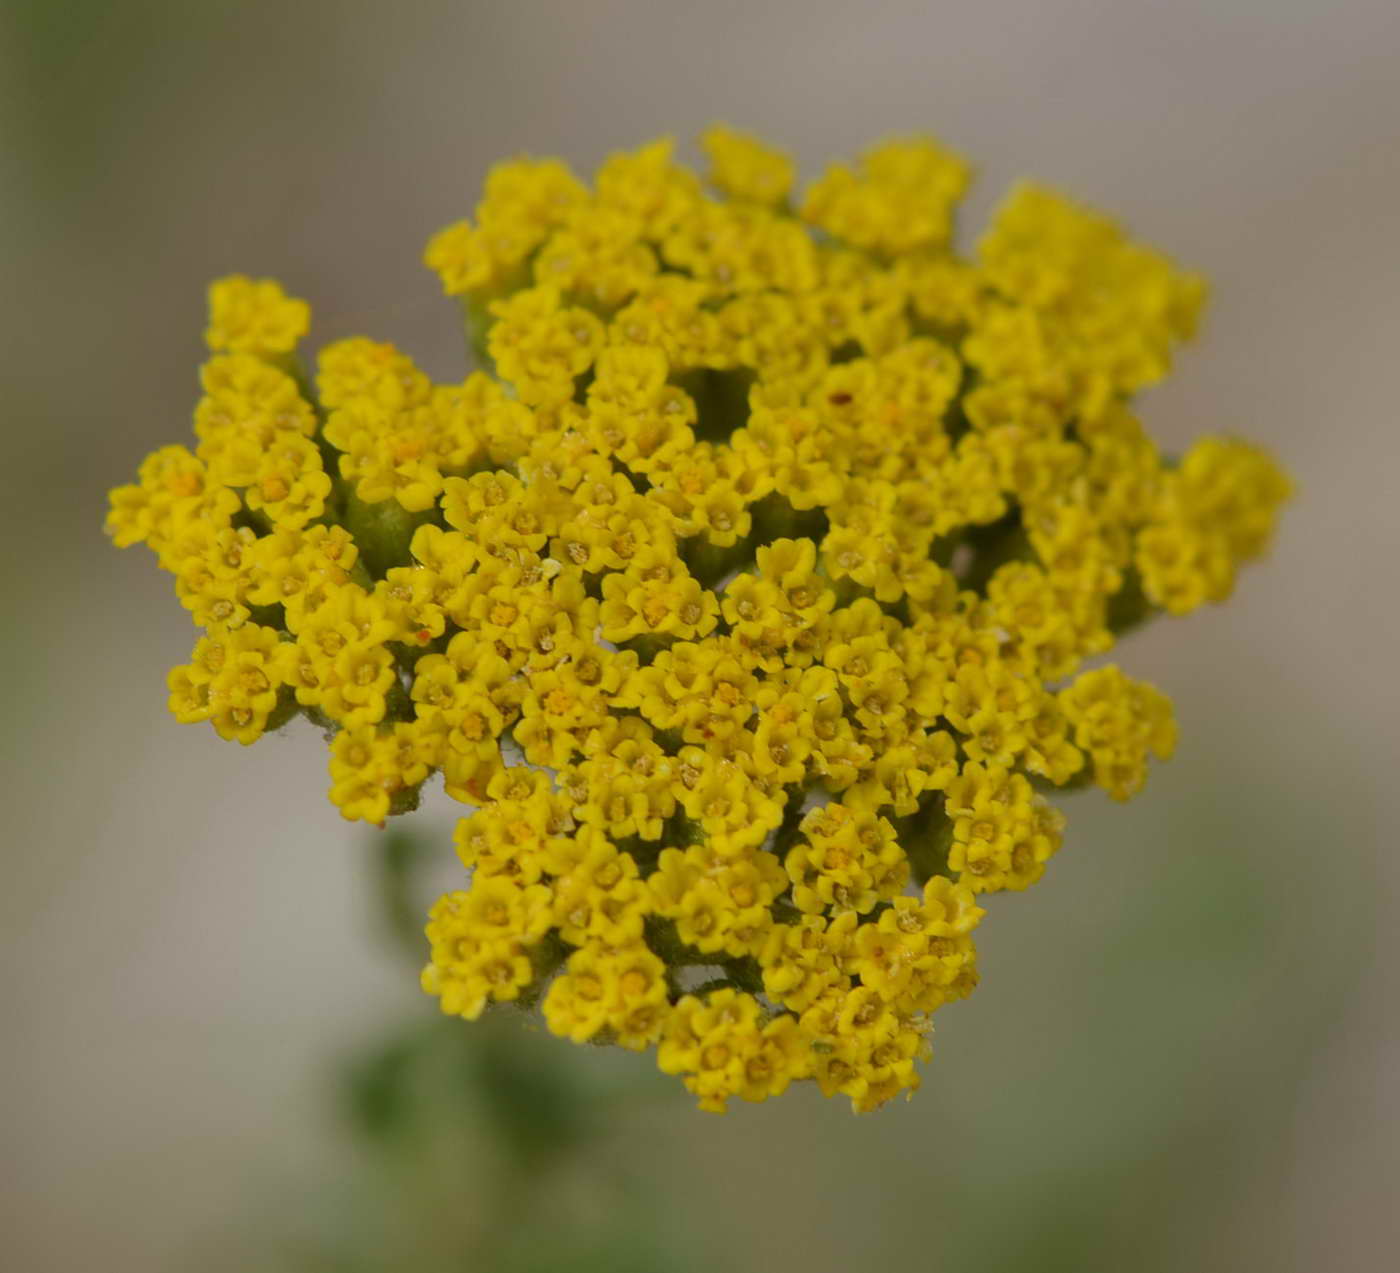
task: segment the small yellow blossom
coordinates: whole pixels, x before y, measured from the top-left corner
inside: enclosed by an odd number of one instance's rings
[[[217,280],[209,288],[210,317],[205,339],[211,351],[239,353],[270,357],[289,353],[308,332],[311,310],[305,301],[287,296],[279,283],[272,279],[254,280],[238,274]]]
[[[846,243],[884,258],[921,249],[945,247],[952,231],[952,210],[965,191],[972,174],[964,159],[932,139],[886,142],[867,151],[855,168],[836,163],[807,192],[802,211],[802,217]]]
[[[795,167],[790,158],[750,135],[716,124],[701,136],[701,145],[711,162],[710,180],[730,198],[766,205],[779,204],[785,199],[795,180]]]
[[[1176,727],[1169,698],[1150,685],[1128,678],[1115,665],[1082,674],[1058,696],[1062,710],[1074,729],[1076,743],[1092,760],[1095,781],[1118,800],[1126,800],[1143,786],[1149,752],[1161,760],[1169,759],[1176,745]]]

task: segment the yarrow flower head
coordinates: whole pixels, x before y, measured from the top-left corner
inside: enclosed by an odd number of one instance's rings
[[[935,1011],[977,986],[974,934],[988,895],[1034,884],[1060,846],[1064,819],[1049,797],[1091,782],[1126,800],[1176,744],[1170,700],[1102,658],[1130,626],[1228,597],[1239,565],[1264,551],[1291,483],[1267,455],[1245,442],[1210,436],[1176,459],[1161,454],[1129,406],[1134,392],[1161,379],[1202,308],[1204,284],[1097,214],[1036,185],[1013,189],[968,259],[953,252],[954,211],[971,175],[965,159],[929,138],[884,142],[796,193],[793,161],[755,138],[718,126],[704,136],[709,185],[675,161],[669,140],[609,157],[588,186],[559,161],[519,158],[492,169],[475,214],[432,237],[425,259],[462,310],[484,369],[438,385],[394,345],[357,337],[321,348],[312,377],[294,355],[310,315],[275,282],[229,277],[213,284],[194,448],[163,446],[112,497],[107,529],[118,545],[148,544],[202,634],[169,679],[171,712],[246,745],[301,714],[328,734],[330,797],[345,817],[375,824],[414,808],[431,776],[470,807],[455,840],[469,878],[432,908],[424,989],[469,1021],[501,1003],[538,1008],[551,1031],[572,1041],[650,1050],[711,1111],[808,1081],[866,1111],[918,1086]]]

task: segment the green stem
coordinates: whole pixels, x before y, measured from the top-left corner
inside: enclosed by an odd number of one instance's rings
[[[353,489],[347,486],[344,491],[346,523],[359,549],[359,560],[373,579],[383,579],[389,569],[411,563],[409,546],[413,533],[426,518],[409,513],[394,498],[368,503],[360,499]]]
[[[749,391],[754,381],[754,374],[746,369],[727,371],[702,369],[689,372],[680,377],[680,384],[695,400],[697,411],[696,437],[703,441],[723,441],[746,423],[749,413]]]
[[[909,860],[911,871],[916,881],[922,888],[934,875],[948,875],[948,857],[953,835],[953,822],[947,815],[943,798],[938,796],[898,826],[898,836]]]
[[[961,588],[985,594],[987,583],[999,567],[1011,561],[1025,559],[1030,555],[1030,543],[1017,513],[1013,513],[988,526],[974,527],[968,534],[966,542],[973,548],[974,555],[970,564],[959,580]]]
[[[1131,565],[1124,573],[1124,581],[1119,591],[1109,598],[1106,621],[1109,629],[1115,636],[1122,636],[1142,626],[1163,612],[1151,603],[1142,590],[1140,573]]]

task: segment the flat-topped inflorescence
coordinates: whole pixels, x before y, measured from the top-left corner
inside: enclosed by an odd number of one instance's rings
[[[234,277],[213,284],[195,449],[162,447],[112,499],[108,528],[118,544],[148,543],[204,635],[170,677],[171,711],[246,744],[301,713],[328,734],[332,799],[346,818],[376,823],[413,808],[431,775],[475,811],[461,821],[456,844],[471,881],[433,907],[423,984],[447,1012],[473,1019],[493,1004],[539,1005],[550,1030],[574,1041],[648,1048],[712,1110],[732,1096],[759,1101],[804,1078],[866,1110],[917,1084],[934,1010],[974,989],[978,897],[1035,882],[1060,844],[1064,819],[1045,796],[1091,782],[1126,800],[1176,742],[1170,701],[1111,664],[1084,667],[1134,625],[1229,596],[1238,564],[1264,551],[1290,482],[1265,454],[1244,443],[1211,436],[1174,461],[1161,455],[1128,405],[1133,392],[1162,378],[1203,305],[1204,285],[1103,218],[1039,186],[1014,189],[967,260],[953,253],[954,210],[971,177],[965,160],[932,140],[890,141],[826,172],[797,199],[793,162],[752,137],[717,127],[703,138],[714,194],[659,141],[606,160],[589,188],[559,160],[518,159],[493,168],[474,218],[440,231],[426,251],[487,369],[437,385],[394,346],[358,337],[322,348],[313,381],[294,356],[310,313],[273,282]]]

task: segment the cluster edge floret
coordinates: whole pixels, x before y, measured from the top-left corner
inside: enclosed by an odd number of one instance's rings
[[[311,313],[273,281],[232,276],[213,283],[194,447],[162,446],[111,499],[107,530],[119,546],[146,542],[204,635],[169,677],[171,712],[246,745],[301,714],[327,733],[332,799],[345,818],[377,824],[414,808],[430,776],[470,807],[455,840],[470,880],[433,906],[423,984],[445,1012],[474,1020],[494,1004],[536,1007],[557,1036],[655,1052],[710,1111],[810,1080],[864,1112],[918,1086],[935,1010],[974,989],[980,898],[1034,884],[1061,843],[1064,818],[1047,796],[1093,783],[1125,801],[1176,745],[1170,700],[1102,658],[1130,628],[1228,598],[1240,564],[1265,552],[1290,481],[1264,452],[1230,437],[1205,437],[1177,460],[1162,455],[1128,405],[1134,392],[1163,378],[1204,305],[1204,284],[1094,212],[1030,183],[1014,188],[967,260],[953,250],[954,213],[971,177],[965,159],[932,139],[891,140],[828,170],[797,198],[792,160],[750,136],[718,125],[704,135],[709,188],[660,141],[606,159],[589,187],[558,160],[523,157],[492,168],[474,216],[434,235],[424,257],[461,308],[483,370],[437,385],[393,345],[357,337],[322,347],[313,379],[294,355]]]

